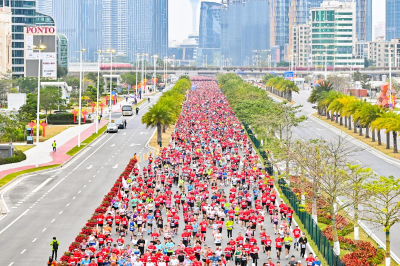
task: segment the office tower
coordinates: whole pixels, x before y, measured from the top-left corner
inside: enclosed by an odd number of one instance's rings
[[[36,11],[36,1],[30,0],[21,0],[17,1],[5,0],[0,2],[0,7],[11,7],[12,17],[12,75],[20,77],[24,75],[24,27],[49,26],[54,26],[54,20],[50,17],[40,13]]]
[[[294,45],[294,29],[299,25],[303,25],[309,22],[310,18],[310,9],[315,7],[319,7],[324,0],[292,0],[289,2],[288,15],[288,20],[289,22],[287,26],[289,30],[289,36],[288,45],[286,51],[286,61],[292,61],[292,56]],[[298,61],[295,57],[293,61],[298,63]],[[279,45],[283,45],[281,42]]]
[[[374,25],[374,33],[373,40],[377,39],[379,37],[385,37],[385,22],[383,21],[382,21],[378,22],[378,23]]]
[[[46,15],[52,15],[52,6],[53,0],[36,0],[37,13],[38,12],[39,12]]]
[[[245,2],[241,0],[229,0],[224,3],[221,12],[221,65],[228,66],[243,66],[247,62],[251,61],[255,51],[259,52],[269,49],[269,4],[269,0],[249,0]]]
[[[372,41],[372,0],[353,0],[356,4],[356,24],[357,22],[356,29],[357,37],[359,41],[363,41],[365,42]]]
[[[400,11],[400,1],[398,0],[386,0],[386,40],[390,41],[391,40],[395,38],[399,38],[400,36],[400,15],[399,17]]]
[[[198,32],[197,21],[198,21],[197,16],[197,8],[199,4],[200,0],[190,0],[191,5],[192,9],[192,33],[194,33]]]
[[[102,0],[58,0],[53,1],[52,10],[52,16],[54,19],[56,24],[57,32],[64,34],[68,39],[68,59],[72,62],[79,62],[79,53],[76,53],[83,48],[87,50],[83,54],[83,61],[97,61],[97,51],[102,48]]]
[[[309,66],[310,52],[311,47],[310,46],[310,24],[299,24],[301,25],[294,26],[293,29],[293,64],[294,68],[301,67],[305,67]]]
[[[353,2],[327,1],[321,4],[321,7],[311,9],[311,54],[314,65],[321,66],[333,66],[342,67],[351,66],[360,68],[364,67],[364,58],[359,58],[353,59],[353,48],[357,42],[356,29],[356,23],[355,19],[356,13],[356,4]]]
[[[212,2],[202,2],[200,12],[199,37],[199,42],[198,46],[197,59],[198,65],[203,65],[205,60],[207,65],[217,65],[216,60],[220,60],[221,36],[221,4]]]
[[[270,46],[283,46],[289,43],[289,6],[290,0],[270,0]]]
[[[57,64],[63,67],[68,68],[68,41],[67,37],[63,34],[57,34]]]
[[[134,63],[137,59],[137,53],[144,54],[148,54],[149,56],[158,55],[161,59],[167,55],[168,41],[168,0],[136,0],[128,5],[128,40],[129,38],[128,47],[128,57]]]
[[[127,55],[128,49],[128,0],[103,0],[103,31],[102,35],[103,43],[103,50],[112,49],[116,50],[117,54],[123,55]]]

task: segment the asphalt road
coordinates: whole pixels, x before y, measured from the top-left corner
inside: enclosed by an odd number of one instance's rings
[[[141,117],[149,107],[154,103],[161,94],[151,97],[151,102],[141,105],[138,116],[127,117],[127,128],[121,130],[116,134],[105,134],[82,153],[72,160],[63,168],[36,175],[31,175],[20,180],[13,186],[1,193],[1,199],[5,201],[10,211],[7,215],[0,217],[0,227],[1,265],[43,265],[51,254],[50,242],[55,235],[60,242],[60,257],[77,235],[100,203],[105,194],[107,194],[118,177],[122,172],[134,153],[141,154],[150,152],[145,146],[155,129],[146,129],[145,125],[141,125]],[[113,114],[113,118],[117,118],[121,115]]]
[[[293,100],[296,104],[303,105],[301,113],[302,115],[306,115],[308,119],[297,127],[293,129],[293,137],[300,139],[318,139],[335,140],[340,136],[346,138],[348,142],[348,145],[358,150],[353,156],[349,158],[352,161],[365,167],[370,167],[378,176],[387,176],[392,175],[399,179],[400,163],[396,160],[380,155],[376,150],[361,142],[350,137],[342,131],[330,125],[329,125],[310,115],[311,114],[316,112],[316,110],[312,108],[311,104],[306,101],[312,90],[301,90],[299,94],[293,94]],[[391,250],[398,256],[400,256],[400,239],[394,236],[394,232],[400,232],[400,223],[396,223],[391,229],[392,234],[391,241]],[[385,235],[381,227],[379,226],[368,224],[369,229],[385,244]],[[382,131],[382,137],[385,135]]]

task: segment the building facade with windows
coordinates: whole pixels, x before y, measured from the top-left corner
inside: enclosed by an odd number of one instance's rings
[[[357,41],[356,28],[356,6],[354,2],[327,1],[321,4],[321,7],[311,9],[311,25],[310,29],[311,33],[310,41],[311,49],[311,57],[313,65],[322,66],[344,67],[349,66],[361,68],[364,67],[364,58],[357,58],[353,56],[353,48]]]
[[[68,38],[63,34],[57,34],[57,64],[68,69]]]
[[[303,24],[293,27],[293,61],[292,61],[295,67],[306,67],[310,66],[309,62],[310,56],[310,24]]]
[[[400,38],[400,1],[396,0],[386,0],[386,40],[389,41],[396,38]]]
[[[200,12],[199,37],[199,42],[198,46],[197,59],[198,65],[204,65],[204,56],[207,60],[207,65],[217,65],[217,60],[221,59],[220,58],[221,38],[221,4],[212,2],[202,2]]]
[[[137,54],[147,54],[151,56],[156,55],[163,57],[167,56],[168,48],[168,0],[136,0],[128,5],[128,40],[129,38],[128,47],[128,57],[132,62],[136,61]]]
[[[221,65],[242,66],[246,64],[251,58],[255,50],[268,50],[270,46],[270,32],[268,29],[270,28],[269,13],[269,0],[249,0],[245,1],[241,0],[229,0],[223,4],[221,12]]]
[[[7,73],[12,71],[12,12],[10,7],[1,7],[0,10],[0,77],[7,74]]]
[[[391,62],[392,67],[400,67],[400,38],[395,38],[390,41],[386,41],[382,35],[374,41],[368,43],[368,59],[373,61],[376,67],[389,67]]]
[[[0,1],[0,7],[11,7],[12,17],[12,72],[13,76],[22,77],[24,74],[24,27],[47,26],[54,26],[55,24],[53,18],[49,16],[40,13],[36,11],[36,0],[6,0],[4,1]]]
[[[68,57],[70,62],[79,62],[80,57],[78,52],[82,49],[86,49],[82,56],[84,61],[95,62],[97,61],[97,51],[102,48],[102,36],[102,20],[103,0],[57,0],[52,2],[52,16],[55,21],[57,32],[65,35],[68,39]]]
[[[102,30],[102,36],[103,44],[102,49],[107,50],[111,49],[115,50],[117,54],[122,55],[127,55],[128,51],[128,0],[103,0],[103,8],[102,15],[103,19]]]

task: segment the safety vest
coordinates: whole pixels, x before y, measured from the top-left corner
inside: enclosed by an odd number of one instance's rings
[[[56,143],[54,141],[52,144],[52,147],[56,147]]]

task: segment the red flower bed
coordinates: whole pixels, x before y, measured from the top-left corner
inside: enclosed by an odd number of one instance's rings
[[[118,191],[122,185],[122,178],[126,179],[132,171],[137,162],[135,159],[131,159],[124,171],[118,178],[109,192],[104,197],[100,206],[96,208],[94,213],[82,229],[75,239],[75,242],[71,243],[68,249],[60,259],[61,263],[67,262],[72,251],[79,247],[80,244],[84,239],[87,240],[89,235],[91,234],[97,223],[96,219],[98,215],[103,214],[107,211],[107,208],[111,206],[111,202],[113,198],[117,195]]]
[[[345,264],[347,266],[368,266],[380,264],[384,258],[384,254],[381,250],[379,251],[368,242],[360,240],[358,241],[340,236],[338,238],[342,248],[353,251],[351,253],[344,255],[341,259]],[[295,186],[291,189],[296,195],[300,195],[305,192],[309,197],[312,197],[312,184],[306,180],[302,180],[297,176],[292,176],[289,181]],[[318,209],[317,213],[319,217],[323,217],[326,220],[330,221],[333,217],[324,210],[326,207],[326,203],[323,199],[319,198],[317,203]],[[337,230],[342,230],[352,225],[350,221],[347,218],[340,215],[336,215],[335,218],[336,223],[335,223]],[[329,241],[333,241],[332,227],[328,226],[322,231]],[[305,210],[311,214],[312,203],[309,203],[305,206]]]

